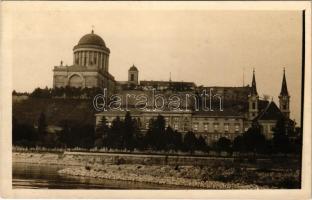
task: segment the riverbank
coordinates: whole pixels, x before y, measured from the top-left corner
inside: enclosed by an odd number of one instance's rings
[[[75,176],[117,180],[130,181],[152,183],[164,185],[168,185],[183,186],[191,188],[219,189],[259,189],[260,187],[254,184],[227,183],[219,181],[207,180],[203,180],[204,173],[205,169],[201,170],[196,167],[192,166],[182,166],[178,167],[168,166],[156,166],[138,165],[132,164],[130,165],[125,164],[121,165],[98,165],[82,167],[72,167],[63,169],[58,172],[61,174],[63,174]]]
[[[124,158],[122,155],[114,156],[98,154],[80,155],[82,154],[50,153],[27,153],[13,152],[13,162],[21,162],[37,164],[47,164],[64,165],[63,169],[59,170],[59,174],[77,177],[89,177],[93,178],[142,182],[166,185],[173,185],[184,186],[192,188],[219,189],[248,189],[271,188],[300,188],[300,170],[289,167],[285,168],[272,168],[271,165],[265,168],[257,163],[246,165],[242,163],[230,160],[210,159],[207,165],[198,164],[203,162],[195,162],[191,165],[178,164],[174,165],[169,165],[162,162],[157,164],[153,163],[149,164],[148,161],[152,159],[161,159],[157,157],[151,158],[138,158],[138,155],[130,159],[128,154]],[[175,163],[185,163],[180,161]]]
[[[61,165],[72,166],[80,166],[85,164],[87,164],[80,161],[81,160],[66,158],[63,153],[36,153],[30,152],[32,153],[20,152],[13,152],[12,155],[12,161],[17,163],[21,163],[40,164]]]

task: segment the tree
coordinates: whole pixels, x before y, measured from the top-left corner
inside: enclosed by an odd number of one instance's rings
[[[158,115],[156,119],[153,124],[153,128],[154,140],[156,143],[155,147],[159,150],[165,149],[166,143],[165,128],[166,130],[165,125],[166,123],[164,117],[162,115]]]
[[[76,124],[71,127],[70,132],[71,137],[70,139],[71,147],[91,148],[94,147],[95,142],[95,136],[94,138],[95,132],[93,125],[87,124],[79,125],[81,124]]]
[[[165,131],[165,140],[167,141],[166,144],[165,149],[168,150],[177,150],[177,145],[175,139],[175,133],[173,129],[169,126],[168,126]]]
[[[44,113],[42,111],[41,113],[38,120],[38,133],[40,138],[43,139],[46,134],[47,130],[46,118]]]
[[[57,88],[53,88],[51,92],[51,96],[54,97],[60,97],[64,96],[65,92],[65,88],[63,87],[55,87]]]
[[[205,139],[201,136],[199,136],[197,140],[196,149],[202,151],[206,152],[209,151],[209,148],[207,144]]]
[[[128,149],[133,149],[134,147],[134,135],[135,129],[134,125],[135,121],[132,118],[130,112],[126,112],[124,123],[123,136],[123,146]]]
[[[66,146],[64,147],[71,146],[71,132],[69,127],[68,122],[69,121],[65,120],[61,122],[61,126],[62,130],[60,132],[59,141],[63,144]]]
[[[246,151],[246,147],[245,149],[246,145],[244,139],[244,137],[242,136],[239,136],[235,137],[235,138],[233,142],[233,150],[239,152],[244,152]]]
[[[44,88],[46,89],[36,88],[30,95],[30,97],[41,98],[50,98],[51,96],[51,89],[50,89],[47,87]]]
[[[275,152],[279,153],[283,153],[285,154],[290,152],[291,150],[291,145],[288,136],[289,135],[293,134],[293,127],[292,127],[289,119],[283,117],[276,122],[276,125],[274,129],[273,130],[273,147]]]
[[[232,143],[230,139],[229,141],[229,139],[225,137],[221,137],[217,142],[216,144],[218,152],[219,151],[224,151],[229,152],[231,151],[231,147]]]
[[[165,120],[163,116],[159,115],[158,115],[156,119],[157,120],[151,120],[150,123],[151,124],[147,132],[146,139],[146,141],[150,147],[156,150],[161,150],[165,149],[166,144],[165,137]]]
[[[123,135],[124,127],[124,123],[121,121],[119,116],[118,116],[112,121],[112,125],[110,128],[108,136],[105,140],[104,145],[110,147],[120,149],[124,148],[124,140]]]
[[[12,120],[12,141],[14,145],[27,146],[27,147],[34,146],[35,146],[38,140],[37,130],[36,132],[34,128],[35,127],[26,124],[22,124],[18,123],[17,119],[13,117]]]
[[[174,143],[176,147],[177,150],[183,150],[184,146],[183,148],[183,138],[181,133],[179,133],[176,129],[174,132]]]
[[[233,142],[233,150],[239,152],[244,152],[263,153],[269,153],[270,151],[270,145],[269,141],[266,140],[264,135],[261,133],[261,129],[260,125],[256,122],[253,122],[252,126],[242,135],[235,138]]]
[[[140,128],[141,125],[140,118],[133,120],[134,124],[134,136],[133,134],[134,142],[134,147],[140,149],[144,149],[145,147],[144,140],[144,136],[141,131]]]
[[[183,148],[187,151],[190,151],[191,153],[195,152],[193,151],[196,150],[196,146],[197,140],[193,132],[190,131],[186,133],[184,137],[183,144],[184,142],[184,147],[186,148]]]
[[[103,147],[104,143],[104,139],[107,139],[108,137],[109,132],[109,128],[107,124],[107,120],[106,120],[105,116],[102,116],[102,117],[99,122],[95,129],[95,142],[96,140],[95,146],[101,148],[99,147]]]
[[[265,136],[261,133],[261,128],[257,122],[254,122],[250,128],[243,134],[244,140],[245,145],[244,146],[246,151],[257,153],[261,153],[264,151],[266,144]]]

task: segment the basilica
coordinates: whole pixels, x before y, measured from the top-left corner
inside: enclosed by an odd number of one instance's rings
[[[92,32],[83,36],[79,41],[77,45],[74,46],[73,51],[73,64],[69,66],[65,65],[61,62],[60,66],[55,66],[53,70],[54,74],[53,79],[53,87],[64,87],[68,86],[73,87],[90,88],[94,87],[114,89],[116,84],[114,77],[109,73],[109,59],[110,49],[106,47],[105,41],[92,30]]]
[[[160,115],[164,116],[167,125],[182,133],[191,131],[206,138],[209,143],[222,137],[226,137],[232,139],[241,134],[249,128],[254,121],[258,122],[264,135],[269,139],[273,137],[273,129],[279,119],[284,118],[289,119],[290,113],[289,105],[290,101],[290,96],[288,92],[285,71],[283,73],[282,82],[278,105],[273,100],[260,98],[257,92],[255,71],[253,71],[251,85],[239,87],[214,87],[198,86],[192,82],[171,81],[171,77],[168,81],[161,81],[139,80],[139,69],[134,65],[128,69],[128,81],[116,81],[113,75],[109,74],[109,60],[110,50],[106,45],[103,39],[92,30],[91,33],[84,35],[73,49],[73,64],[69,66],[62,63],[53,69],[53,87],[56,88],[64,87],[97,88],[107,89],[109,93],[124,95],[134,95],[138,96],[144,94],[149,96],[151,90],[155,90],[160,94],[166,96],[175,95],[196,94],[204,89],[208,91],[213,90],[222,100],[223,108],[206,111],[194,109],[177,111],[167,110],[156,111],[134,109],[134,106],[129,108],[131,114],[137,121],[140,128],[143,132],[149,128],[150,120]],[[121,118],[125,117],[126,110],[113,110],[109,111],[98,112],[95,116],[97,125],[104,116],[110,125],[117,116]]]

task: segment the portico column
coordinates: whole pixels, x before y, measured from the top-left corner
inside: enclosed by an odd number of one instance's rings
[[[107,63],[106,65],[107,56],[108,55],[104,54],[103,64],[104,66],[104,70],[107,71]]]
[[[105,54],[103,53],[101,53],[101,67],[104,72],[105,70],[105,62],[104,64]]]
[[[96,52],[96,65],[98,69],[99,67],[99,59],[100,61],[99,56],[99,52]]]
[[[84,66],[84,52],[82,50],[81,55],[81,66]]]
[[[84,51],[82,52],[83,58],[83,66],[86,66],[86,52]]]
[[[78,56],[78,65],[80,65],[80,52],[79,51],[77,52]]]
[[[106,70],[108,73],[109,69],[108,70],[109,67],[109,57],[110,56],[106,55]]]
[[[102,64],[103,62],[102,61],[103,55],[104,54],[100,53],[100,57],[98,62],[99,62],[100,69],[102,70],[103,68]]]
[[[104,70],[105,72],[106,70],[106,65],[105,64],[106,56],[107,55],[103,54],[102,62],[102,66]]]
[[[86,51],[86,66],[89,66],[89,51]]]
[[[82,63],[82,52],[79,52],[79,64],[81,67]]]
[[[106,66],[105,62],[106,58],[106,54],[104,53],[103,52],[102,62],[102,66],[104,71],[106,71]]]

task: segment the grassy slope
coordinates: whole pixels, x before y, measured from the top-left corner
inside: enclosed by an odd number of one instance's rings
[[[61,121],[67,120],[70,125],[80,124],[79,125],[85,124],[89,124],[93,125],[95,122],[95,111],[92,105],[92,100],[70,99],[48,99],[32,98],[19,102],[13,102],[13,117],[15,117],[19,123],[24,123],[32,125],[37,123],[39,117],[41,112],[44,112],[48,125],[60,125]]]

